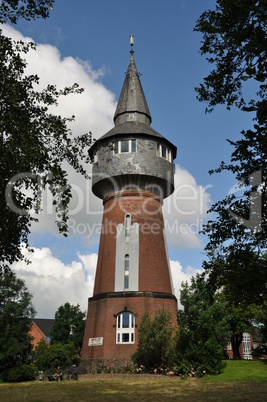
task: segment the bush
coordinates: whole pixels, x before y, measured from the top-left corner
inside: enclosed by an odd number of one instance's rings
[[[77,358],[77,351],[73,344],[66,344],[56,343],[52,345],[46,344],[44,340],[40,341],[35,350],[35,363],[39,371],[40,370],[46,370],[51,368],[55,368],[58,366],[62,367],[63,369],[68,366],[72,366],[74,364],[78,365],[81,362]]]
[[[35,380],[35,378],[37,374],[37,370],[35,366],[25,365],[20,365],[22,366],[15,367],[7,371],[3,376],[3,380],[6,382],[18,382],[31,381]]]
[[[172,326],[172,318],[171,313],[163,308],[159,310],[152,320],[147,312],[144,314],[140,323],[138,331],[138,347],[136,351],[132,356],[132,361],[139,367],[143,367],[148,371],[152,371],[159,368],[164,369],[172,366],[172,360],[174,349],[174,338],[173,340],[174,329]]]

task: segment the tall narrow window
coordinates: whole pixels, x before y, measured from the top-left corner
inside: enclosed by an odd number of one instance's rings
[[[126,214],[125,217],[125,238],[128,239],[129,239],[130,233],[131,220],[131,216],[130,214]]]
[[[251,345],[250,338],[250,334],[246,332],[243,333],[243,338],[242,342],[243,346],[243,358],[249,360],[253,359],[252,358]]]
[[[134,343],[135,322],[135,315],[129,312],[124,312],[119,314],[118,313],[117,320],[116,328],[117,330],[116,339],[116,343]]]
[[[114,143],[114,153],[117,154],[119,153],[119,142],[118,141]]]
[[[124,264],[124,289],[129,289],[129,255],[127,254],[125,255]]]
[[[97,163],[98,161],[98,151],[96,151],[94,155],[94,163]]]
[[[127,140],[123,140],[119,142],[121,142],[121,153],[125,153],[129,152],[129,141]]]
[[[157,143],[156,155],[159,156],[161,156],[161,152],[160,154],[161,150],[161,147],[159,143]]]
[[[166,159],[166,154],[167,150],[165,146],[162,145],[161,148],[162,146],[162,152],[161,156]]]
[[[136,152],[136,140],[131,140],[131,152]]]
[[[161,157],[167,160],[171,163],[172,161],[172,154],[171,150],[164,145],[157,143],[156,151],[156,155]]]

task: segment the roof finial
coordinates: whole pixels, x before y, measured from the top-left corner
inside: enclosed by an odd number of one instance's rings
[[[134,52],[133,48],[134,44],[134,35],[130,35],[130,42],[131,48],[130,52],[133,57]]]

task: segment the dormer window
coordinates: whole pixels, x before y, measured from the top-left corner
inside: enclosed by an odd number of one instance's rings
[[[170,149],[164,145],[159,143],[157,143],[157,148],[156,152],[157,156],[161,157],[169,161],[170,162],[172,162],[172,153]]]
[[[114,152],[114,154],[131,153],[135,153],[136,151],[136,140],[134,139],[130,139],[132,140],[121,140],[114,142],[113,146]]]

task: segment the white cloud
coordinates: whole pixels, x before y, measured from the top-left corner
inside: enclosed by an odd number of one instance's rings
[[[207,191],[210,186],[203,187],[202,185],[197,184],[195,178],[187,170],[182,168],[178,165],[176,165],[175,174],[175,188],[173,194],[164,201],[163,211],[165,222],[165,228],[167,236],[168,245],[173,247],[186,248],[200,248],[202,245],[198,234],[201,229],[211,202],[210,195]]]
[[[23,254],[32,263],[27,265],[25,262],[21,261],[13,264],[12,268],[17,275],[25,280],[28,289],[33,295],[33,304],[37,312],[37,316],[43,318],[53,318],[55,313],[58,308],[68,302],[72,304],[80,304],[81,311],[87,311],[88,297],[91,297],[93,293],[94,279],[97,260],[97,254],[82,255],[78,254],[78,261],[72,261],[71,265],[66,265],[61,261],[53,256],[50,248],[34,248],[34,253],[29,253],[24,247]]]
[[[89,61],[84,61],[77,58],[69,57],[62,58],[59,50],[55,47],[47,44],[43,45],[38,44],[36,50],[31,50],[24,56],[28,64],[26,71],[27,74],[38,74],[40,81],[40,89],[44,88],[49,84],[56,85],[60,90],[77,82],[84,91],[82,94],[78,95],[73,94],[60,98],[59,105],[51,107],[51,112],[66,117],[76,116],[76,120],[70,126],[74,134],[80,134],[91,131],[96,139],[112,128],[112,121],[114,112],[116,107],[115,95],[107,89],[100,81],[104,73],[102,70],[94,71]],[[25,37],[18,31],[7,25],[2,26],[3,34],[16,40],[33,41],[30,37]]]
[[[25,57],[28,64],[26,74],[37,74],[40,79],[40,89],[44,88],[49,84],[54,84],[59,88],[70,86],[76,82],[84,89],[83,93],[79,95],[72,94],[65,97],[61,97],[58,106],[51,107],[51,112],[66,117],[70,117],[75,114],[75,122],[69,123],[74,135],[82,134],[91,131],[94,138],[98,138],[112,128],[113,124],[113,117],[116,106],[116,102],[114,94],[107,89],[99,80],[104,74],[103,70],[94,71],[89,61],[85,61],[71,57],[62,58],[57,48],[50,45],[37,45],[36,50],[31,50]],[[84,237],[89,237],[89,241],[96,241],[91,237],[97,224],[101,223],[102,205],[101,201],[94,196],[91,191],[91,181],[87,181],[73,170],[73,169],[66,165],[65,167],[68,173],[70,182],[73,186],[73,199],[70,206],[70,211],[78,210],[80,212],[69,215],[73,223],[70,235],[79,235],[80,224],[84,222],[90,222],[89,232],[84,233]],[[55,215],[53,211],[51,195],[48,191],[44,196],[43,205],[44,211],[38,216],[39,222],[32,225],[32,233],[36,232],[43,233],[51,232],[57,234],[58,232],[55,223]],[[5,24],[2,28],[5,35],[16,40],[32,41],[32,39],[24,36],[18,31]],[[91,172],[91,164],[87,167],[89,175]],[[86,216],[89,208],[90,216]]]
[[[182,306],[180,303],[180,294],[181,286],[182,282],[188,282],[190,285],[192,276],[196,276],[196,274],[202,272],[190,266],[188,266],[183,272],[183,270],[182,266],[179,261],[173,261],[171,260],[170,262],[172,277],[175,295],[178,301],[178,309],[182,308]]]
[[[105,70],[94,71],[89,61],[84,61],[70,57],[63,58],[57,48],[49,45],[38,45],[36,51],[31,51],[25,56],[28,63],[27,74],[37,74],[40,78],[40,90],[50,84],[55,84],[59,89],[77,82],[86,90],[80,95],[70,95],[61,99],[58,106],[52,109],[53,113],[66,117],[76,115],[76,120],[70,127],[75,135],[91,131],[96,139],[113,127],[112,119],[116,106],[115,96],[100,82]],[[17,274],[25,279],[27,286],[34,296],[33,301],[39,317],[53,318],[57,308],[68,301],[75,304],[79,303],[82,310],[87,310],[87,298],[92,296],[97,255],[93,254],[82,255],[78,253],[74,261],[67,265],[54,256],[49,248],[35,248],[35,252],[31,255],[24,251],[32,264],[27,265],[23,262],[14,263],[14,270]],[[164,202],[164,216],[166,220],[166,230],[168,245],[178,248],[189,247],[201,247],[198,232],[201,222],[210,203],[210,199],[207,189],[198,184],[192,175],[186,170],[176,165],[174,194]],[[91,189],[91,181],[87,182],[68,166],[69,181],[73,186],[73,198],[70,208],[70,236],[81,236],[81,240],[91,244],[98,241],[101,225],[103,203],[93,195]],[[39,216],[39,223],[32,225],[32,233],[57,233],[57,229],[54,223],[55,217],[52,211],[52,201],[48,198],[44,203],[44,213]],[[176,296],[179,300],[180,282],[188,280],[197,271],[193,268],[187,267],[184,273],[181,264],[177,261],[171,261],[171,267]],[[2,28],[5,35],[18,40],[31,40],[6,24]],[[91,171],[90,165],[87,172]]]
[[[58,106],[53,108],[53,113],[65,116],[76,115],[76,121],[70,125],[74,135],[91,131],[96,139],[114,126],[112,120],[116,105],[115,96],[100,82],[100,78],[104,74],[103,70],[94,71],[89,62],[70,57],[62,58],[57,48],[50,45],[38,45],[36,51],[30,51],[26,56],[28,63],[27,74],[37,74],[40,78],[40,87],[44,88],[48,84],[56,84],[60,89],[77,82],[86,89],[82,95],[70,95],[61,99]],[[168,243],[170,247],[184,248],[185,247],[198,248],[202,247],[198,234],[210,202],[210,197],[206,188],[198,184],[192,175],[186,170],[176,164],[175,181],[175,191],[169,198],[164,201],[164,210],[165,225]],[[81,236],[87,243],[91,245],[98,241],[103,209],[102,202],[93,195],[91,189],[91,181],[86,181],[70,167],[66,166],[70,182],[73,187],[73,198],[70,205],[70,236]],[[44,212],[38,216],[39,223],[32,225],[32,233],[58,233],[55,223],[55,215],[53,211],[51,195],[47,191],[43,204]],[[4,34],[18,40],[30,40],[14,29],[6,25],[3,28]],[[88,166],[88,172],[91,173],[91,166]]]
[[[61,306],[68,302],[72,304],[79,304],[82,311],[87,311],[88,304],[88,298],[93,295],[94,280],[97,261],[97,254],[94,253],[85,255],[77,254],[77,260],[67,265],[54,256],[49,248],[44,247],[42,248],[34,248],[34,253],[29,252],[23,247],[23,254],[32,263],[28,264],[22,261],[13,264],[12,268],[16,275],[24,279],[29,290],[33,295],[33,304],[37,312],[37,317],[44,318],[53,318],[57,309]],[[179,261],[170,261],[171,270],[175,294],[178,301],[178,308],[182,308],[179,302],[181,283],[186,281],[191,282],[191,277],[196,275],[199,270],[189,266],[184,271]]]

